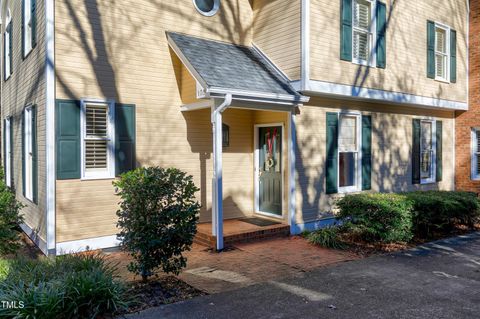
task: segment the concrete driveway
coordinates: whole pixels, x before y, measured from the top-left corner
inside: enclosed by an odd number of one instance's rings
[[[286,279],[267,282],[228,292],[198,298],[175,304],[147,310],[129,318],[242,318],[359,318],[430,318],[434,319],[447,318],[480,318],[480,233],[473,234],[427,244],[409,251],[359,260],[319,269]]]

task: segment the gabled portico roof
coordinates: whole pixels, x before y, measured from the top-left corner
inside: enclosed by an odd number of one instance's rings
[[[190,36],[178,33],[167,32],[169,44],[174,51],[196,80],[210,97],[230,93],[234,96],[247,96],[298,105],[308,101],[308,97],[303,96],[292,87],[288,78],[283,74],[264,56],[254,47],[239,45]]]

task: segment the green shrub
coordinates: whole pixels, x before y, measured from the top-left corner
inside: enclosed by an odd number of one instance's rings
[[[382,193],[368,194],[361,194],[347,195],[336,202],[340,212],[338,218],[343,220],[345,229],[352,234],[367,242],[372,242],[379,241],[387,243],[392,242],[408,242],[412,237],[412,218],[413,204],[405,195],[393,194],[380,194]]]
[[[125,288],[115,277],[115,267],[99,255],[75,255],[59,257],[55,259],[43,259],[35,260],[19,259],[11,261],[8,273],[0,283],[0,300],[11,301],[23,301],[23,307],[15,309],[0,308],[0,317],[17,318],[94,318],[106,314],[112,314],[128,307]]]
[[[23,216],[20,215],[20,211],[22,206],[16,199],[15,195],[6,185],[3,179],[3,170],[0,166],[0,254],[7,254],[15,252],[19,247],[19,226],[23,221]]]
[[[327,227],[311,232],[305,234],[304,236],[307,240],[313,244],[321,246],[328,248],[337,249],[344,249],[348,246],[339,239],[340,229],[337,227],[331,226],[333,227]]]
[[[451,191],[429,191],[423,192],[419,191],[404,194],[414,203],[414,211],[413,218],[415,231],[418,236],[430,236],[433,231],[448,231],[457,224],[467,225],[471,227],[479,220],[480,214],[480,203],[478,199],[477,194],[469,192]]]
[[[186,265],[186,258],[181,254],[186,250],[190,250],[196,231],[196,225],[200,206],[195,198],[195,193],[199,190],[192,181],[192,177],[181,171],[173,168],[165,169],[157,167],[150,168],[139,168],[122,175],[120,179],[114,183],[122,200],[117,214],[119,218],[118,225],[121,231],[118,236],[122,243],[123,249],[129,252],[134,261],[129,265],[129,270],[140,275],[146,281],[154,272],[160,266],[164,272],[178,274]]]

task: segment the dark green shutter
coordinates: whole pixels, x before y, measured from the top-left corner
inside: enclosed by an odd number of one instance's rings
[[[431,21],[427,21],[427,77],[430,78],[434,79],[435,77],[435,23]]]
[[[371,176],[372,168],[371,170],[372,162],[371,146],[372,140],[372,116],[362,116],[362,190],[371,190]]]
[[[376,7],[377,31],[376,57],[376,66],[379,68],[386,68],[386,31],[387,27],[386,14],[386,6],[384,3],[378,2]]]
[[[443,175],[443,139],[442,140],[443,132],[443,128],[442,121],[436,121],[436,181],[438,182],[442,181]]]
[[[22,153],[22,186],[23,196],[27,195],[26,194],[26,168],[25,148],[25,108],[22,112],[22,133],[21,131],[22,137],[21,139],[22,143],[22,149],[21,147]]]
[[[326,177],[326,194],[334,194],[338,192],[338,151],[338,113],[334,113],[328,112],[326,116],[326,138],[327,146]]]
[[[36,18],[37,11],[37,7],[36,0],[31,0],[31,19],[32,27],[31,25],[32,31],[32,47],[33,49],[36,45],[37,41],[36,28],[37,30],[37,16]]]
[[[14,123],[13,117],[8,118],[10,119],[10,169],[11,175],[10,173],[11,179],[11,186],[14,187],[14,134],[13,136],[14,131],[13,127]]]
[[[135,148],[136,138],[135,105],[117,104],[116,103],[115,114],[115,172],[117,176],[135,168],[136,164]]]
[[[32,157],[32,198],[34,203],[38,203],[38,162],[37,129],[37,106],[32,106],[31,111],[31,125]]]
[[[6,118],[5,120],[4,118],[3,123],[3,160],[4,178],[6,182],[6,175],[7,177],[6,168],[6,162],[7,158],[6,149]]]
[[[451,57],[450,62],[450,80],[452,83],[456,83],[457,79],[457,41],[456,32],[455,30],[451,30],[451,34],[450,43],[451,47],[450,48],[450,53]]]
[[[57,100],[56,105],[56,165],[57,179],[61,180],[70,179],[79,179],[81,176],[81,141],[80,118],[80,105],[79,101],[69,100]]]
[[[341,51],[340,56],[341,60],[352,61],[352,0],[342,0],[341,13],[341,32],[340,37],[341,41],[340,50]]]
[[[421,177],[420,170],[420,158],[421,148],[420,144],[421,128],[421,121],[418,119],[413,119],[413,131],[412,154],[412,184],[420,184],[421,180],[420,175]]]

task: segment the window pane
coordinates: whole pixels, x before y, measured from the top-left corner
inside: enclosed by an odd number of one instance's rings
[[[440,28],[437,28],[436,31],[436,51],[446,54],[447,52],[447,48],[446,41],[447,39],[445,30]]]
[[[441,78],[444,79],[446,78],[446,73],[447,67],[446,62],[447,64],[447,56],[446,56],[442,54],[436,54],[436,76]]]
[[[354,116],[340,116],[339,129],[339,151],[357,151],[357,118]]]
[[[421,122],[421,157],[420,161],[421,169],[421,178],[428,178],[432,177],[432,172],[433,150],[433,122]]]
[[[480,130],[478,130],[474,133],[476,133],[476,140],[477,150],[475,151],[480,152]]]
[[[355,27],[363,29],[367,31],[370,29],[371,15],[371,13],[370,2],[363,0],[357,0],[356,2],[355,0],[354,11],[354,25]]]
[[[101,169],[107,169],[107,140],[85,140],[85,161],[86,169],[90,171],[90,170]]]
[[[476,174],[479,175],[480,175],[480,154],[477,153],[475,156],[476,156],[476,161],[477,159],[476,166]]]
[[[370,53],[369,46],[369,36],[367,32],[357,31],[354,32],[353,43],[353,48],[354,56],[356,59],[363,60],[367,61]]]
[[[108,134],[108,107],[105,105],[86,105],[86,136],[89,137],[107,138]]]
[[[213,10],[214,8],[215,1],[213,0],[195,0],[195,3],[199,10],[203,12],[207,13]]]
[[[356,186],[356,178],[355,174],[356,168],[356,162],[357,154],[352,152],[347,153],[339,153],[339,186],[341,187]]]
[[[421,141],[422,149],[425,150],[431,150],[432,148],[432,122],[421,122]]]

